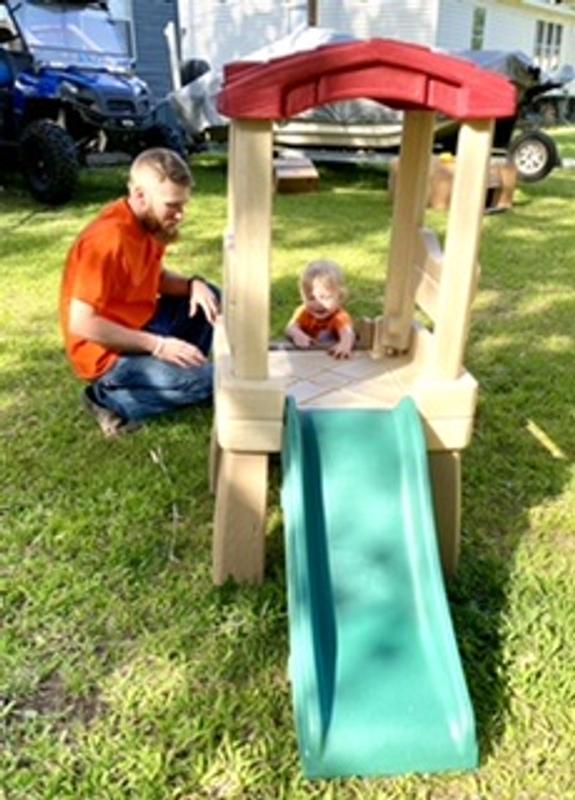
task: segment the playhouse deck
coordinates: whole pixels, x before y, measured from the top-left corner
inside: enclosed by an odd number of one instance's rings
[[[429,338],[424,334],[417,338],[418,346],[411,353],[400,356],[373,358],[368,351],[355,351],[349,360],[336,360],[321,350],[308,352],[291,350],[272,351],[269,355],[270,378],[281,381],[285,393],[293,397],[300,408],[393,408],[406,396],[412,396],[424,418],[427,442],[430,449],[451,449],[464,446],[470,437],[477,390],[476,380],[464,369],[458,379],[443,382],[427,378],[420,363],[426,357],[422,352]]]
[[[328,407],[343,408],[393,407],[406,393],[406,389],[416,378],[413,361],[405,357],[390,359],[374,360],[367,352],[355,351],[350,360],[337,360],[320,350],[309,352],[287,350],[270,353],[270,377],[283,379],[286,392],[293,397],[299,407]]]

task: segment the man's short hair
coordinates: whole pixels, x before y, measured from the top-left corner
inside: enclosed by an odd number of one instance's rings
[[[146,172],[153,173],[160,183],[168,180],[177,185],[187,187],[193,186],[193,178],[189,166],[181,156],[176,152],[166,148],[157,147],[145,150],[138,155],[132,163],[129,176],[129,186],[137,185],[139,176]]]

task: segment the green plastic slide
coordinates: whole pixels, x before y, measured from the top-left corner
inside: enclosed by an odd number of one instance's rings
[[[437,549],[424,438],[417,409],[409,398],[391,410],[301,410],[289,399],[282,457],[284,474],[282,496],[286,536],[290,638],[290,669],[298,741],[305,775],[309,778],[381,775],[473,769],[478,763],[474,718],[451,622]]]

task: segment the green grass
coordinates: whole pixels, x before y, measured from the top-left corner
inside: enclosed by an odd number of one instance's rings
[[[298,762],[286,670],[287,621],[277,462],[272,463],[266,580],[259,588],[210,586],[210,545],[213,502],[207,486],[207,454],[212,413],[205,409],[189,410],[118,441],[106,441],[79,407],[80,388],[63,358],[56,311],[61,265],[70,242],[103,202],[123,192],[125,169],[84,172],[79,200],[55,212],[34,205],[15,181],[0,196],[0,255],[3,276],[0,310],[0,502],[2,597],[0,655],[0,799],[5,800],[301,800],[312,798],[347,800],[573,800],[575,796],[574,566],[575,496],[575,392],[574,173],[559,170],[542,183],[520,188],[512,212],[485,217],[481,287],[475,304],[466,363],[481,385],[475,437],[464,455],[463,545],[460,572],[450,591],[451,608],[477,718],[481,767],[473,774],[309,783],[303,780]],[[297,297],[296,275],[307,259],[321,255],[341,261],[350,279],[353,314],[375,314],[381,297],[391,211],[382,171],[350,168],[322,171],[320,193],[276,197],[272,309],[274,335],[278,335]],[[220,280],[220,236],[225,222],[223,163],[205,158],[195,166],[198,190],[170,264]],[[445,217],[435,212],[430,219],[441,228]]]
[[[553,137],[557,144],[561,157],[567,159],[575,159],[575,127],[556,127],[545,131]]]

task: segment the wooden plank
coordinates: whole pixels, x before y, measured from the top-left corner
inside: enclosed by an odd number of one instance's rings
[[[409,389],[409,393],[415,400],[421,413],[426,417],[450,417],[473,416],[477,404],[478,386],[477,382],[469,372],[464,371],[457,379],[453,380],[438,381],[433,379],[417,378]]]
[[[315,166],[311,160],[307,158],[279,158],[274,160],[274,185],[277,192],[282,193],[300,193],[313,191],[317,190],[319,183],[319,175]]]
[[[225,450],[232,450],[246,454],[255,453],[276,453],[281,451],[283,428],[283,422],[270,420],[222,418],[221,421],[216,411],[216,417],[218,437],[218,444]]]
[[[459,558],[460,542],[461,499],[461,462],[459,452],[453,451],[429,453],[429,459],[432,491],[434,502],[435,516],[441,560],[445,576],[455,575]]]
[[[214,420],[211,432],[210,441],[208,476],[209,476],[209,487],[210,493],[215,494],[217,486],[217,481],[221,455],[221,448],[218,442],[217,433],[217,428]]]
[[[269,327],[271,223],[272,199],[272,129],[270,121],[236,120],[234,124],[234,149],[233,182],[234,191],[233,212],[234,257],[233,264],[233,276],[230,281],[228,301],[232,306],[233,328],[230,334],[230,343],[234,360],[234,371],[239,378],[264,379],[267,375]]]
[[[476,272],[488,168],[492,140],[493,120],[478,120],[463,124],[460,130],[457,155],[457,163],[447,230],[435,329],[435,351],[431,368],[436,377],[455,378],[460,374],[468,329],[471,302],[477,281]]]
[[[247,454],[224,450],[221,454],[218,475],[213,544],[213,583],[220,585],[230,578],[240,582],[260,583],[264,578],[265,522],[267,499],[268,457],[264,454]]]
[[[395,147],[401,142],[402,128],[401,124],[392,125],[388,124],[359,124],[310,122],[295,120],[274,124],[274,141],[279,145],[303,147],[310,146],[337,147],[368,149]]]
[[[404,125],[394,204],[383,320],[383,326],[377,326],[374,353],[381,354],[388,350],[403,352],[409,347],[415,303],[414,255],[419,231],[423,224],[429,166],[433,138],[434,114],[430,112],[410,111],[405,114]]]
[[[474,416],[463,416],[458,418],[452,417],[422,417],[427,449],[434,452],[442,452],[448,450],[463,450],[470,444],[473,430]]]
[[[490,160],[487,176],[485,199],[485,205],[486,209],[497,208],[504,209],[512,207],[513,197],[517,182],[517,168],[511,162],[501,158],[495,158]],[[438,210],[448,210],[450,206],[456,163],[456,158],[437,157],[432,160],[429,182],[428,207]]]

